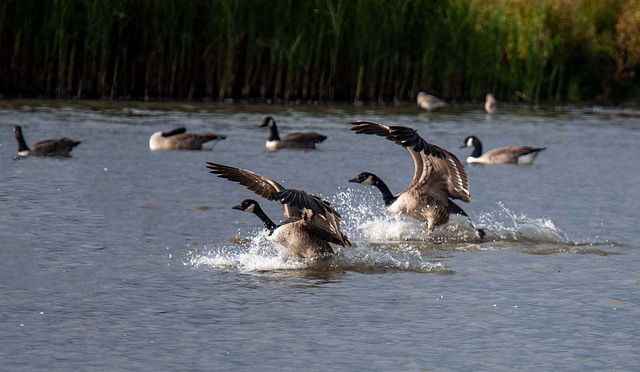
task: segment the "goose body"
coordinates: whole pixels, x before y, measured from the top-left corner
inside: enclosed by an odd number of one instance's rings
[[[324,141],[327,137],[324,135],[314,132],[297,132],[288,134],[280,138],[275,120],[270,116],[266,116],[263,121],[260,127],[269,127],[269,135],[266,144],[267,150],[274,151],[287,148],[294,149],[315,149],[317,143]]]
[[[213,133],[186,133],[186,128],[180,127],[169,131],[161,132],[156,132],[151,135],[149,141],[149,146],[151,150],[202,150],[202,145],[207,142],[214,140],[222,140],[226,138],[226,136]]]
[[[18,143],[18,151],[17,158],[22,158],[30,156],[41,157],[71,157],[70,153],[74,147],[82,142],[75,140],[65,137],[55,139],[49,139],[37,142],[31,146],[27,146],[26,142],[24,138],[21,126],[15,126],[13,130],[14,135]]]
[[[458,199],[466,202],[470,202],[468,179],[464,166],[455,155],[444,149],[425,141],[414,129],[401,126],[387,126],[373,122],[357,121],[351,129],[358,133],[382,136],[400,145],[409,151],[414,161],[415,170],[413,179],[409,187],[399,194],[393,195],[387,186],[379,177],[369,172],[363,172],[349,181],[363,184],[376,186],[381,192],[386,206],[390,212],[401,215],[406,215],[415,219],[426,222],[428,229],[432,230],[437,226],[448,222],[450,214],[460,214],[468,217],[464,211],[454,203],[452,199]]]
[[[497,105],[497,101],[494,97],[493,94],[487,94],[484,106],[485,111],[490,114],[496,113],[498,108]]]
[[[340,229],[341,215],[332,208],[328,202],[313,194],[308,193],[302,190],[286,189],[278,183],[272,180],[245,169],[215,163],[207,162],[207,168],[211,169],[210,173],[216,174],[220,177],[239,183],[255,193],[269,200],[276,200],[283,204],[283,209],[285,220],[277,224],[272,221],[264,212],[255,200],[247,199],[233,208],[254,214],[260,218],[269,232],[269,240],[281,245],[295,257],[305,259],[315,259],[330,256],[333,252],[329,242],[347,247],[352,245]]]
[[[482,145],[479,139],[475,136],[468,136],[464,141],[464,145],[460,148],[469,147],[473,148],[472,154],[467,159],[467,163],[472,164],[520,164],[518,165],[530,164],[534,161],[538,154],[546,148],[542,147],[523,146],[517,147],[502,147],[491,150],[483,154],[482,151]]]
[[[446,106],[446,102],[438,97],[428,94],[424,92],[419,92],[416,99],[418,106],[428,111],[430,111]]]

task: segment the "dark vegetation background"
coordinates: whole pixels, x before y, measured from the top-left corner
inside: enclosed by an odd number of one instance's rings
[[[26,97],[218,100],[225,99],[375,102],[413,101],[421,89],[448,99],[480,101],[488,91],[502,100],[559,101],[596,100],[611,103],[635,104],[640,101],[640,0],[211,0],[0,0],[0,94],[6,97]]]

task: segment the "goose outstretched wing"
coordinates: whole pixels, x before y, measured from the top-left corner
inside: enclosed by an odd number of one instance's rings
[[[207,162],[207,168],[211,169],[210,173],[215,174],[222,178],[239,183],[255,193],[269,200],[277,200],[275,194],[286,189],[275,181],[248,170],[236,167],[211,162]],[[302,209],[291,204],[284,204],[284,214],[286,218],[295,217],[302,217]]]
[[[462,200],[466,202],[470,201],[468,178],[464,166],[456,156],[450,152],[425,140],[412,128],[401,126],[387,126],[377,123],[365,121],[355,121],[351,129],[357,133],[377,135],[384,137],[407,149],[410,153],[414,161],[415,170],[413,179],[407,190],[412,189],[428,192],[440,199],[446,194],[450,198]]]

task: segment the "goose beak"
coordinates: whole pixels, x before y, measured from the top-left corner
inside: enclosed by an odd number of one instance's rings
[[[466,144],[461,146],[460,147],[460,148],[464,148],[468,146]]]
[[[241,211],[243,210],[242,205],[235,205],[237,206],[233,206],[232,209],[241,210]]]
[[[356,178],[351,179],[347,182],[349,182],[359,183],[357,176]]]

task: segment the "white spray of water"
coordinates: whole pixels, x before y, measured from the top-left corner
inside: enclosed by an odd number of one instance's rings
[[[483,229],[486,234],[481,245],[478,237],[465,217],[452,217],[450,223],[429,232],[422,222],[391,214],[385,210],[377,195],[366,190],[345,189],[329,199],[334,208],[343,215],[342,230],[357,247],[353,248],[336,247],[329,266],[336,269],[369,272],[393,270],[424,272],[446,272],[446,267],[440,262],[428,262],[423,255],[425,249],[466,250],[473,244],[474,250],[497,249],[490,242],[514,242],[572,244],[564,233],[548,218],[533,219],[523,215],[517,215],[499,202],[496,209],[472,217],[479,228]],[[205,251],[191,254],[187,264],[197,267],[205,266],[217,269],[233,269],[245,272],[285,270],[298,270],[317,264],[316,262],[302,261],[291,257],[284,248],[268,240],[265,229],[257,229],[249,232],[239,232],[237,236],[250,236],[248,242],[241,244],[228,243],[205,246]]]

